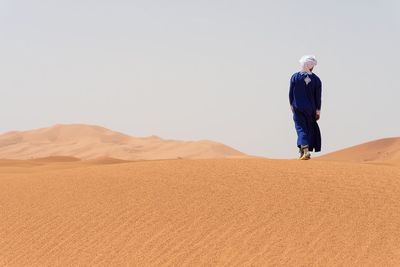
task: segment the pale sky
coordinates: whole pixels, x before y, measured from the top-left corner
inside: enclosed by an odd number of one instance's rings
[[[299,69],[298,59],[305,54],[315,54],[319,63],[314,71],[323,81],[323,104],[320,124],[324,153],[378,138],[400,136],[400,66],[400,0],[342,0],[224,1],[220,0],[182,1],[59,0],[0,0],[0,132],[46,127],[59,123],[83,123],[99,125],[135,136],[157,135],[163,138],[187,140],[210,139],[224,143],[249,154],[268,157],[283,158],[297,156],[296,135],[288,101],[288,89],[290,76]]]

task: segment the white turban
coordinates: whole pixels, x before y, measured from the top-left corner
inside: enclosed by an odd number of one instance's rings
[[[315,57],[316,56],[310,55],[306,55],[302,57],[299,62],[300,62],[301,66],[303,71],[307,72],[311,72],[311,68],[313,68],[316,64],[317,66],[317,61]]]

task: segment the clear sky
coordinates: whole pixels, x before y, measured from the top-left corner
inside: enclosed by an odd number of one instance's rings
[[[44,1],[0,0],[0,132],[45,127],[58,123],[83,123],[99,125],[136,136],[157,135],[164,138],[190,140],[209,139],[225,143],[249,154],[280,158],[297,156],[296,136],[288,102],[289,77],[299,69],[298,59],[304,54],[315,54],[319,62],[314,71],[323,81],[323,104],[320,124],[323,141],[323,152],[327,152],[378,138],[400,136],[400,0],[324,0],[240,1],[204,0],[200,1],[180,0],[157,1],[153,0],[128,1],[112,0],[68,0]]]

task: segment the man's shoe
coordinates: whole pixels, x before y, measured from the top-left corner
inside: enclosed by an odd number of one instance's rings
[[[311,153],[307,151],[308,152],[304,152],[302,156],[301,155],[300,160],[307,160],[311,159]]]
[[[301,159],[303,157],[304,153],[302,146],[299,146],[299,152],[300,156],[299,154],[299,159]]]
[[[299,160],[309,160],[311,157],[311,152],[310,154],[308,145],[301,145],[299,148],[300,156]]]

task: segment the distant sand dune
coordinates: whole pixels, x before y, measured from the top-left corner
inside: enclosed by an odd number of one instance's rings
[[[217,158],[246,157],[246,155],[234,149],[219,143],[211,141],[188,141],[166,140],[153,136],[143,138],[133,137],[101,127],[97,126],[78,124],[63,125],[59,124],[51,127],[20,132],[10,132],[0,135],[0,158],[7,159],[26,159],[64,157],[73,157],[86,160],[93,160],[101,158],[111,158],[125,160],[143,160],[189,158]]]
[[[394,138],[387,138],[373,141],[355,146],[348,148],[335,152],[319,157],[317,159],[327,160],[342,161],[353,162],[376,163],[391,164],[400,165],[400,137],[396,137]]]
[[[87,164],[81,161],[61,162],[49,161],[38,166],[6,168],[6,161],[1,161],[0,172],[0,266],[400,266],[400,168],[395,167],[322,161],[301,161],[254,159],[212,159],[206,160],[187,160],[147,161],[116,164]]]

